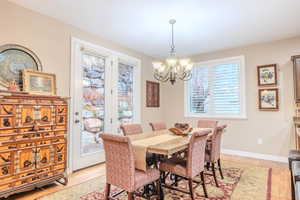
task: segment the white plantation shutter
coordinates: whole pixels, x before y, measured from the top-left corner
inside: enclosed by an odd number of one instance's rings
[[[240,100],[240,74],[239,65],[235,64],[225,64],[227,65],[222,65],[214,67],[214,78],[211,84],[214,102],[213,101],[214,112],[217,114],[229,114],[233,115],[240,114],[241,107]]]
[[[209,93],[209,79],[208,68],[194,68],[193,71],[192,75],[193,74],[190,86],[190,108],[193,113],[207,113],[208,109],[208,99],[207,97]]]
[[[187,85],[187,95],[188,100],[186,108],[186,112],[188,116],[211,117],[225,117],[244,118],[246,114],[245,112],[244,75],[244,62],[243,57],[234,57],[236,58],[223,59],[221,60],[195,64],[193,69],[192,78]]]

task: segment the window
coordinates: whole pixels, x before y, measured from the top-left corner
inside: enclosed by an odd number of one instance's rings
[[[195,63],[192,75],[192,79],[187,82],[185,88],[185,111],[187,117],[220,118],[246,118],[245,101],[245,81],[244,56],[229,58],[199,63]]]
[[[126,64],[120,63],[119,62],[118,69],[118,120],[119,124],[118,127],[118,131],[120,134],[120,130],[119,126],[123,124],[128,124],[133,123],[134,111],[133,90],[134,90],[133,86],[134,72],[134,67]]]

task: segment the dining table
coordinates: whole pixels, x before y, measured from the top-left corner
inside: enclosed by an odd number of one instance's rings
[[[210,131],[207,138],[209,138],[213,135],[214,129],[212,128],[193,128],[188,135],[177,135],[172,132],[168,129],[161,130],[142,133],[129,136],[132,145],[134,157],[135,164],[135,168],[139,170],[146,171],[149,167],[147,161],[148,156],[152,157],[153,162],[153,157],[157,158],[161,157],[166,158],[170,157],[175,154],[182,152],[187,149],[190,141],[190,139],[193,133],[201,131]],[[144,193],[140,196],[147,198],[151,197],[153,194],[157,194],[154,188],[155,188],[153,184],[149,184],[144,187]],[[164,173],[161,176],[161,182],[164,183],[166,176]],[[162,188],[160,190],[160,199],[164,199],[164,196]],[[178,177],[170,175],[171,179],[173,178],[177,185]],[[156,167],[159,162],[158,160],[154,159],[154,164]]]
[[[210,130],[210,132],[208,135],[210,138],[213,133],[213,128],[193,128],[189,134],[185,135],[176,135],[168,129],[156,131],[147,132],[140,134],[133,135],[129,136],[132,144],[135,162],[135,168],[139,170],[146,171],[148,166],[146,159],[148,154],[153,154],[166,157],[170,156],[174,154],[182,151],[188,148],[189,143],[191,135],[195,132],[204,131]]]

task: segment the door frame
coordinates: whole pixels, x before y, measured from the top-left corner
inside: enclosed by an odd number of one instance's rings
[[[69,174],[74,171],[74,165],[73,161],[74,155],[74,142],[75,136],[73,124],[75,117],[74,118],[76,103],[75,98],[75,92],[78,88],[78,84],[73,84],[76,80],[75,74],[76,68],[76,63],[80,63],[80,57],[79,53],[81,48],[83,47],[89,51],[94,52],[98,54],[111,57],[111,67],[110,72],[112,77],[110,81],[105,81],[105,84],[108,84],[111,91],[106,93],[105,98],[105,102],[108,98],[112,99],[112,107],[117,108],[117,95],[112,95],[117,93],[118,73],[118,65],[119,59],[126,63],[134,66],[134,74],[135,80],[133,84],[134,90],[134,103],[135,107],[134,112],[134,123],[141,123],[141,72],[141,61],[138,59],[116,51],[111,50],[77,38],[72,36],[71,39],[71,55],[70,78],[70,100],[69,119],[68,150],[68,164],[67,173]],[[108,109],[107,106],[109,104],[105,104],[105,109],[107,109],[109,113],[104,116],[111,116],[112,124],[109,129],[107,133],[116,133],[117,125],[116,121],[118,116],[118,109]]]

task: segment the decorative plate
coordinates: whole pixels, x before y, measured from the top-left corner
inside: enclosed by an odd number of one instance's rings
[[[30,50],[22,46],[13,44],[7,44],[9,45],[4,45],[0,47],[0,84],[5,87],[8,87],[8,83],[14,80],[15,80],[18,85],[22,87],[22,77],[21,73],[24,69],[36,71],[40,71],[42,70],[42,66],[40,61],[36,55]]]

